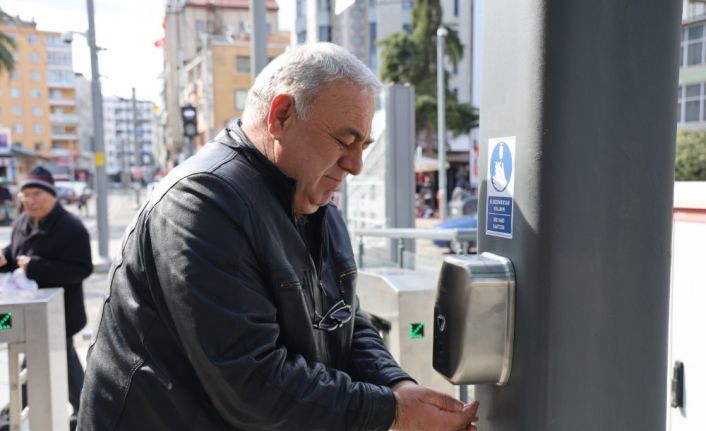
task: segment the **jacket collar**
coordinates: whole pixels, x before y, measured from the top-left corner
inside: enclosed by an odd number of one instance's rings
[[[241,128],[241,122],[239,118],[235,126],[224,129],[214,140],[233,148],[240,152],[253,167],[260,173],[279,202],[287,213],[294,219],[294,195],[296,187],[296,180],[288,176],[265,156],[252,142]]]
[[[64,210],[60,203],[57,201],[51,211],[44,218],[39,221],[37,230],[41,232],[46,232],[50,230],[55,225],[57,221],[60,217]],[[27,233],[30,233],[32,229],[32,225],[30,217],[26,214],[26,224],[24,228]]]

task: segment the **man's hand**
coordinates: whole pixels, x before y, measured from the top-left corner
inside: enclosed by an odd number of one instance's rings
[[[3,252],[0,252],[0,267],[5,266],[7,264],[7,260]]]
[[[478,401],[465,405],[460,401],[440,392],[417,385],[410,381],[402,381],[392,387],[397,403],[395,422],[391,425],[393,430],[408,431],[433,431],[437,430],[444,431],[476,431],[476,426],[472,423],[478,420],[477,414]]]
[[[26,255],[18,255],[16,260],[17,262],[18,267],[20,267],[26,274],[27,270],[27,267],[31,259],[31,257]]]

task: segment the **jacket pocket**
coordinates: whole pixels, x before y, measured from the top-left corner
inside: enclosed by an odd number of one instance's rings
[[[313,298],[306,283],[297,277],[292,277],[290,273],[288,277],[273,278],[274,296],[274,303],[277,309],[277,319],[279,326],[281,343],[286,346],[289,351],[301,354],[308,359],[317,359],[317,346],[313,334],[313,323],[315,319]]]

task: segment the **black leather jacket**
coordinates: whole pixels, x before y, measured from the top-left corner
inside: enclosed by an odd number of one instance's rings
[[[319,262],[314,262],[295,224],[292,205],[295,184],[252,146],[239,128],[223,133],[161,181],[124,236],[121,255],[113,267],[98,333],[89,353],[78,427],[83,430],[387,430],[393,421],[395,401],[389,385],[410,377],[399,368],[368,319],[359,311],[355,292],[356,268],[346,228],[334,207],[323,207],[311,219],[322,230],[314,233],[321,241]],[[343,327],[331,332],[314,329],[312,323],[340,298],[356,310],[355,317]]]

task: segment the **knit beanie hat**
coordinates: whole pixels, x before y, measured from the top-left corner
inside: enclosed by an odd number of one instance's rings
[[[36,166],[27,175],[21,185],[21,190],[33,187],[43,189],[55,196],[56,196],[56,190],[54,186],[54,180],[50,171],[41,166]]]

